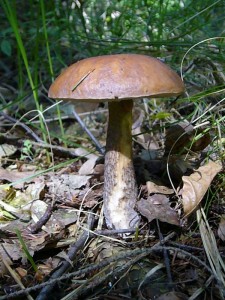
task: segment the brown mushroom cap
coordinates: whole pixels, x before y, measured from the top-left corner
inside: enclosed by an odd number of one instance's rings
[[[159,97],[175,96],[181,94],[184,90],[183,82],[177,74],[158,59],[143,55],[133,54],[117,54],[115,55],[108,55],[88,58],[77,62],[66,69],[55,81],[51,86],[48,94],[50,98],[69,100],[90,101],[110,101],[131,99],[154,96]]]

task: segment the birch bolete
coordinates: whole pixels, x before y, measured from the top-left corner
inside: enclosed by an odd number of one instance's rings
[[[138,214],[135,210],[135,206],[137,199],[137,188],[132,158],[132,109],[134,100],[143,98],[176,96],[184,92],[184,86],[180,77],[172,70],[158,59],[143,55],[133,54],[117,54],[115,55],[108,55],[84,59],[72,65],[63,71],[51,86],[49,90],[49,97],[56,99],[68,100],[74,102],[82,101],[91,102],[108,102],[109,116],[106,145],[104,179],[104,192],[103,196],[104,204],[104,214],[108,228],[125,229],[138,227],[139,218]]]

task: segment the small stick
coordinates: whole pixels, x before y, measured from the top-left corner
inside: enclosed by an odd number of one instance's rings
[[[71,247],[68,252],[68,260],[63,261],[63,262],[59,268],[51,275],[50,280],[55,279],[56,279],[61,276],[71,268],[73,260],[77,257],[77,253],[85,244],[90,238],[89,232],[85,230],[81,236]],[[49,296],[53,289],[56,283],[52,283],[54,284],[44,286],[37,297],[36,300],[42,300],[49,299]],[[90,214],[89,217],[88,224],[89,230],[92,229],[94,221],[94,216]]]
[[[166,250],[180,253],[183,255],[182,260],[184,256],[185,258],[194,262],[201,267],[207,271],[215,278],[215,277],[212,271],[205,262],[200,260],[200,259],[184,250],[175,247],[171,247],[159,246],[159,242],[157,244],[150,248],[137,249],[129,251],[123,252],[118,255],[107,258],[97,264],[91,265],[87,267],[77,271],[68,274],[64,274],[64,275],[58,278],[52,278],[47,281],[42,283],[35,286],[30,287],[25,290],[20,291],[5,295],[6,296],[0,296],[0,300],[4,300],[20,296],[25,294],[25,292],[29,292],[37,290],[48,285],[54,284],[59,282],[62,280],[67,280],[73,277],[79,276],[81,275],[90,274],[90,272],[96,271],[110,264],[111,263],[127,257],[136,257],[139,255],[149,255],[155,252],[159,252],[165,249]],[[163,242],[165,242],[173,236],[174,236],[174,233],[171,234],[164,238]]]
[[[72,113],[77,121],[81,127],[88,135],[95,145],[97,150],[102,154],[104,155],[105,151],[104,148],[94,136],[89,129],[88,129],[83,121],[77,113],[75,109],[73,109]]]
[[[26,289],[22,282],[21,281],[20,277],[19,276],[11,267],[7,260],[8,259],[3,259],[2,261],[5,266],[11,275],[14,279],[15,281],[19,286],[25,293],[24,294],[28,300],[33,300],[33,297],[25,291]]]
[[[30,229],[31,233],[34,234],[38,232],[40,229],[41,231],[42,226],[45,225],[50,218],[52,214],[53,209],[54,208],[50,205],[49,204],[44,214],[35,224],[31,225],[29,229]]]
[[[169,255],[168,251],[163,248],[163,251],[164,261],[166,269],[168,281],[169,287],[172,291],[173,289],[173,283],[171,271],[170,264]],[[157,218],[156,222],[157,221],[158,234],[159,234],[160,245],[162,245],[163,240],[163,236],[161,232],[159,222]]]
[[[34,140],[38,142],[43,143],[44,141],[37,136],[27,125],[21,122],[10,116],[9,116],[3,112],[0,112],[0,116],[2,116],[6,119],[15,124],[14,126],[18,125],[24,129]]]

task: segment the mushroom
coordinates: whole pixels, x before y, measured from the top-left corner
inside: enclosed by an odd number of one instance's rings
[[[109,115],[106,146],[104,178],[104,192],[103,196],[104,204],[104,213],[108,227],[118,229],[128,229],[137,227],[139,222],[139,217],[136,211],[134,210],[137,199],[137,188],[134,169],[132,159],[132,116],[133,100],[145,97],[158,97],[177,96],[184,92],[184,86],[182,80],[177,74],[158,59],[143,55],[133,54],[116,54],[89,58],[81,60],[67,68],[54,82],[51,86],[48,94],[50,98],[73,101],[102,102],[108,102]]]

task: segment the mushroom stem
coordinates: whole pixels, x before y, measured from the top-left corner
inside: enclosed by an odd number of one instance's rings
[[[104,185],[104,212],[108,228],[123,229],[133,228],[137,226],[139,219],[138,214],[135,212],[134,207],[137,200],[137,188],[132,158],[132,136],[131,132],[132,128],[132,116],[133,100],[127,100],[125,101],[109,103],[109,119],[106,145]]]

